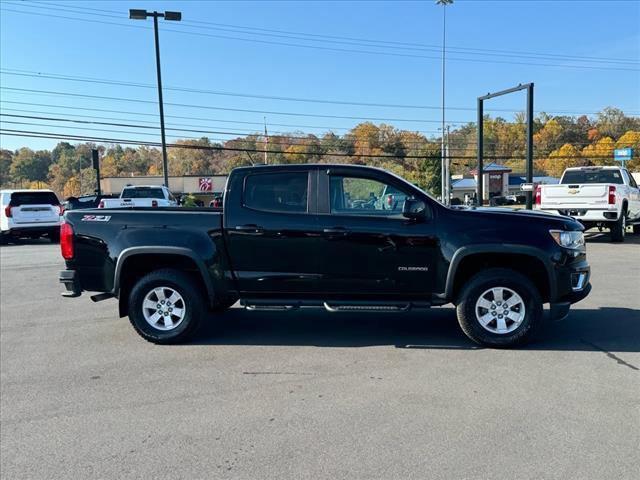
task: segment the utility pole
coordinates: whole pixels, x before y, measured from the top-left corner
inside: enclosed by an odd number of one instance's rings
[[[448,124],[446,127],[446,136],[445,159],[445,188],[446,196],[445,205],[449,205],[451,197],[451,175],[450,168],[451,164],[450,155],[450,127]]]
[[[266,119],[266,115],[264,118],[264,133],[265,137],[264,144],[265,144],[264,149],[265,149],[264,154],[264,164],[267,165],[268,163],[268,143],[269,143],[267,130]]]
[[[78,174],[79,182],[79,196],[83,195],[82,194],[82,155],[79,155],[78,158],[78,162],[79,176]]]
[[[445,54],[446,40],[446,6],[452,4],[454,0],[436,0],[436,5],[443,5],[443,27],[442,50],[442,120],[441,159],[441,188],[443,203],[445,203],[445,193],[446,187],[445,178],[446,174],[445,157],[445,137],[444,139],[445,131],[445,60],[446,52]]]
[[[153,16],[154,28],[155,51],[156,61],[157,79],[158,91],[159,107],[161,134],[161,139],[163,163],[164,186],[169,187],[168,176],[168,165],[166,144],[163,101],[162,88],[159,44],[158,21],[159,17],[172,21],[181,21],[181,12],[159,12],[155,11],[151,12],[145,10],[135,9],[129,9],[129,18],[139,20],[146,19]]]

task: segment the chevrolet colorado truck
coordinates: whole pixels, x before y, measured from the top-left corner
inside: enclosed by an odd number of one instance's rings
[[[454,209],[446,207],[414,185],[384,170],[362,166],[305,164],[243,167],[233,170],[228,178],[222,209],[150,208],[74,210],[66,212],[61,229],[61,251],[67,265],[59,278],[66,290],[62,295],[73,298],[85,291],[98,292],[91,297],[94,301],[117,297],[120,317],[128,316],[135,330],[146,340],[161,344],[187,341],[202,321],[218,322],[221,313],[237,301],[248,310],[292,310],[302,307],[323,307],[330,312],[398,312],[454,303],[461,328],[472,341],[492,347],[506,347],[530,340],[543,321],[543,305],[549,302],[551,318],[566,317],[571,304],[583,299],[591,289],[582,225],[571,218],[533,212],[492,209]],[[367,202],[392,190],[403,202]]]
[[[626,169],[614,166],[574,167],[565,170],[559,184],[537,186],[535,201],[536,209],[552,213],[571,216],[581,222],[587,230],[594,227],[609,229],[612,241],[617,242],[624,241],[627,226],[632,224],[634,233],[640,233],[640,190],[633,177]]]

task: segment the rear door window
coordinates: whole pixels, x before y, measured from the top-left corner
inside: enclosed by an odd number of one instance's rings
[[[51,192],[15,192],[11,194],[11,206],[32,205],[58,205],[59,201],[55,193]]]
[[[623,184],[623,179],[619,170],[569,170],[571,171],[566,171],[562,179],[562,184],[595,184],[599,183],[618,184]]]
[[[281,173],[268,173],[252,174],[246,177],[243,196],[243,203],[246,207],[257,210],[288,213],[306,213],[308,209],[308,172],[283,172]]]
[[[164,199],[164,194],[162,188],[129,188],[123,190],[122,198],[143,198]]]

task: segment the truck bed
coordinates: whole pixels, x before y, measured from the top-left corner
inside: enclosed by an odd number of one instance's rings
[[[75,236],[75,258],[67,263],[77,269],[84,290],[108,292],[114,289],[113,280],[118,261],[122,262],[133,248],[139,253],[142,247],[150,252],[159,247],[194,252],[208,265],[221,260],[218,253],[225,251],[222,247],[222,211],[218,208],[198,208],[164,207],[158,208],[135,207],[131,208],[73,210],[66,213],[65,221],[72,226]]]

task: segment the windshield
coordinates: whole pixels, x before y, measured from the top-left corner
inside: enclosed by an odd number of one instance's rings
[[[125,188],[122,193],[121,198],[145,198],[164,199],[163,189],[159,188]]]
[[[54,192],[16,192],[11,194],[11,200],[10,202],[12,206],[29,205],[43,205],[41,204],[56,205],[60,203]]]
[[[566,171],[562,179],[561,184],[597,184],[601,183],[614,184],[623,184],[623,179],[619,170],[571,170]]]

